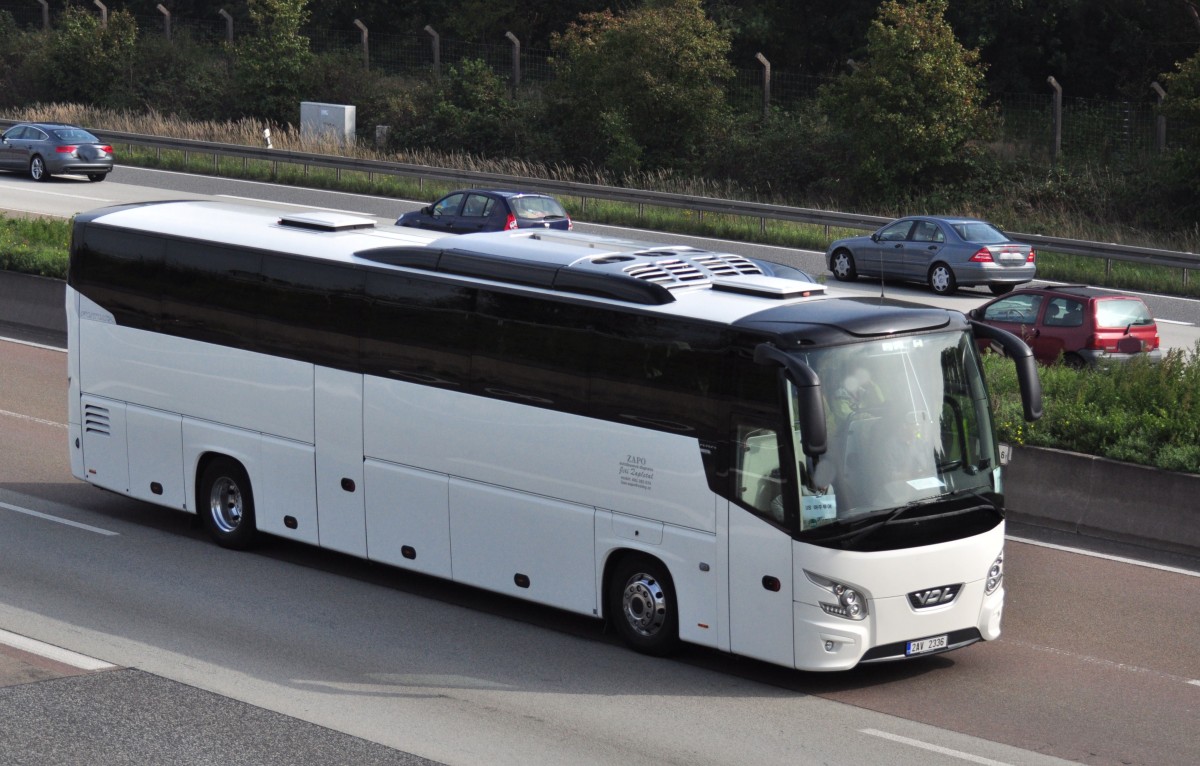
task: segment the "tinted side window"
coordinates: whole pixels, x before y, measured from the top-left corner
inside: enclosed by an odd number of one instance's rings
[[[1039,308],[1043,300],[1043,296],[1035,294],[1021,294],[1007,297],[991,304],[984,310],[984,319],[991,321],[1030,324],[1035,322]]]
[[[477,393],[527,404],[580,413],[587,411],[589,373],[594,335],[587,309],[579,305],[530,296],[480,290],[478,302],[476,345],[472,362],[472,387]]]
[[[462,203],[464,194],[454,194],[441,200],[435,204],[433,211],[433,215],[456,215]]]
[[[364,373],[465,391],[469,381],[471,349],[475,326],[471,316],[475,301],[474,288],[441,283],[404,274],[372,271],[367,275],[366,294],[369,305],[367,322],[361,345],[361,364]]]
[[[250,349],[256,349],[258,301],[262,299],[261,256],[258,252],[185,240],[168,240],[166,259],[160,283],[162,290],[162,311],[159,327],[161,332],[202,341]]]
[[[358,335],[366,320],[365,272],[345,266],[317,260],[269,254],[263,257],[263,282],[259,302],[258,339],[264,350],[278,355],[343,369],[357,369]]]
[[[879,239],[882,241],[902,241],[907,239],[914,223],[913,221],[902,221],[891,224],[880,231]]]
[[[665,317],[619,314],[608,317],[598,329],[594,355],[591,396],[593,414],[598,417],[680,432],[723,433],[722,414],[731,384],[733,364],[729,334],[722,328]]]
[[[161,310],[159,291],[166,241],[159,236],[90,226],[75,228],[68,274],[68,283],[82,294],[111,312],[118,324],[141,329],[154,329]]]
[[[1063,297],[1053,297],[1047,305],[1043,323],[1047,327],[1078,327],[1083,325],[1083,302]]]

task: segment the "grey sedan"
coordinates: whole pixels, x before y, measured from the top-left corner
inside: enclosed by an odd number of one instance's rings
[[[82,174],[93,182],[103,181],[113,169],[113,148],[82,127],[61,123],[20,123],[8,129],[0,139],[0,170],[28,173],[35,181],[47,181],[53,174]]]
[[[924,282],[939,295],[953,294],[959,286],[987,285],[995,295],[1004,294],[1036,277],[1035,252],[1030,245],[1013,241],[992,224],[977,219],[920,216],[903,218],[888,224],[870,235],[837,240],[830,245],[826,253],[826,261],[835,278],[841,281],[853,281],[859,276]]]

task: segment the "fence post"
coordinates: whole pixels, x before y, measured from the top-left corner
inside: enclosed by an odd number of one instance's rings
[[[1062,91],[1061,87],[1053,76],[1048,76],[1047,81],[1055,92],[1053,107],[1053,128],[1054,132],[1052,148],[1052,163],[1057,162],[1061,149],[1062,121]]]
[[[426,25],[423,30],[431,36],[431,41],[433,60],[433,66],[435,78],[440,78],[440,36],[430,25]]]
[[[1166,117],[1162,112],[1162,106],[1167,94],[1157,81],[1153,81],[1150,86],[1158,96],[1158,113],[1156,121],[1156,141],[1158,153],[1163,153],[1166,149]]]
[[[224,18],[226,22],[226,35],[227,43],[232,44],[233,42],[233,17],[223,8],[218,11],[218,14]]]
[[[352,23],[361,30],[361,41],[363,52],[363,61],[364,69],[369,69],[368,29],[361,20],[356,18]]]
[[[47,0],[38,0],[38,1],[42,7],[43,31],[49,31],[49,6]]]
[[[164,15],[164,28],[165,36],[169,42],[171,39],[171,12],[160,3],[156,7]]]
[[[108,9],[100,0],[93,0],[95,6],[99,8],[101,12],[101,28],[106,30],[107,26]]]
[[[511,41],[513,45],[513,54],[512,96],[515,100],[520,81],[520,40],[510,31],[505,33],[505,37]]]
[[[763,66],[763,122],[768,121],[770,102],[771,70],[771,65],[768,59],[759,51],[755,57]]]

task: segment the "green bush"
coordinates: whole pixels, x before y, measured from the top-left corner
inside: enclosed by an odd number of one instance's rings
[[[1063,365],[1040,367],[1045,415],[1033,424],[1024,421],[1014,366],[1009,360],[993,355],[984,356],[984,364],[996,417],[998,438],[1013,444],[1056,448],[1177,471],[1200,473],[1200,346],[1188,352],[1173,349],[1158,365],[1141,359],[1122,365],[1076,370]]]
[[[62,279],[66,277],[70,227],[69,222],[56,219],[40,218],[11,218],[0,213],[0,269]]]

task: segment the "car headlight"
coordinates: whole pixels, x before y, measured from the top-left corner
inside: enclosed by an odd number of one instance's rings
[[[985,594],[990,595],[996,591],[1000,586],[1003,580],[1003,567],[1004,557],[1002,552],[993,562],[987,574],[985,586]]]
[[[810,581],[827,591],[836,599],[835,603],[820,601],[819,605],[826,613],[846,619],[857,621],[864,620],[868,613],[867,602],[861,593],[853,587],[804,570],[805,574]]]

